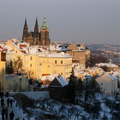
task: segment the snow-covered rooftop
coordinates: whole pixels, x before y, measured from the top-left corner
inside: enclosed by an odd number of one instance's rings
[[[64,76],[59,76],[61,77],[56,77],[58,81],[62,86],[63,87],[67,85],[68,85],[68,81],[66,80]]]
[[[100,67],[104,66],[111,67],[118,67],[118,66],[112,63],[98,63],[100,64],[95,64]]]
[[[41,77],[41,80],[44,80],[42,81],[46,80],[53,81],[54,78],[58,76],[58,74],[52,74],[50,75],[46,75]]]
[[[119,72],[107,72],[104,74],[112,80],[117,80],[119,75],[120,75]]]
[[[48,57],[61,58],[65,58],[68,57],[70,58],[73,57],[68,54],[62,52],[60,53],[55,53],[55,52],[51,54],[47,52],[48,53],[40,54],[39,53],[39,57]]]

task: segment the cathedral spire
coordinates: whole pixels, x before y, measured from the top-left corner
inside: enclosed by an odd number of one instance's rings
[[[27,26],[27,19],[25,17],[25,26]]]
[[[36,24],[34,25],[38,26],[37,16],[36,18]]]

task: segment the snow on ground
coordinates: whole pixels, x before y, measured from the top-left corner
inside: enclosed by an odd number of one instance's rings
[[[52,120],[50,119],[59,120],[84,120],[82,119],[92,120],[94,118],[94,119],[95,120],[102,120],[103,116],[108,116],[106,117],[110,120],[113,120],[111,110],[107,104],[106,106],[106,98],[109,101],[116,102],[115,99],[115,97],[109,96],[107,96],[103,94],[96,94],[95,96],[96,100],[100,102],[100,108],[101,108],[99,112],[98,118],[95,118],[94,117],[94,113],[92,114],[87,112],[83,106],[80,105],[85,104],[83,98],[78,99],[80,100],[80,101],[78,105],[75,105],[67,103],[62,103],[58,101],[50,99],[42,100],[37,101],[35,104],[36,107],[34,108],[27,108],[28,112],[29,110],[29,115],[25,114],[22,109],[18,105],[16,108],[16,101],[14,102],[12,107],[8,107],[8,118],[9,118],[9,114],[12,110],[14,112],[15,116],[14,115],[14,120],[17,118],[20,118],[18,119],[23,120],[24,117],[25,119],[26,120]],[[88,103],[92,105],[94,105],[94,102],[92,98]],[[7,105],[7,99],[5,96],[4,98],[5,102],[5,108]],[[0,120],[2,119],[1,113],[0,115]],[[0,113],[2,111],[1,107],[0,109]],[[8,97],[10,98],[14,99],[12,97]],[[7,119],[9,120],[11,119]]]
[[[12,106],[11,108],[10,104],[8,108],[7,103],[7,97],[3,97],[5,105],[5,108],[7,105],[8,109],[8,120],[10,120],[9,116],[10,112],[12,112],[13,110],[13,112],[15,116],[14,115],[14,120],[17,118],[20,118],[18,119],[23,120],[24,117],[26,119],[24,120],[29,120],[27,118],[27,114],[24,114],[22,109],[18,106],[16,108],[16,101],[14,101]],[[2,112],[2,108],[0,103],[0,113]],[[0,114],[0,120],[2,120],[2,115]],[[12,99],[14,98],[10,97],[8,98]],[[30,120],[35,120],[31,118]],[[1,102],[1,98],[0,100]]]

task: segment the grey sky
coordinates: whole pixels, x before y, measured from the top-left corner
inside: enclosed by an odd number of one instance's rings
[[[44,14],[45,13],[50,32],[50,39],[53,41],[57,40],[58,41],[64,41],[79,42],[98,43],[102,43],[119,44],[120,46],[120,0],[0,0],[0,39],[3,39],[22,38],[23,27],[24,25],[25,17],[27,18],[28,30],[33,32],[34,28],[36,16],[38,19],[39,29],[43,22]]]

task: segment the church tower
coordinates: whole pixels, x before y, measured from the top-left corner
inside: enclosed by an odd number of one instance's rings
[[[37,18],[36,17],[36,21],[34,29],[34,45],[38,45],[39,43],[39,30]]]
[[[25,22],[23,30],[23,34],[22,38],[23,42],[27,42],[28,32],[27,20],[25,18]]]
[[[43,45],[50,45],[49,33],[49,29],[46,23],[46,16],[44,16],[43,26],[42,24],[41,29],[41,39],[40,44]]]

